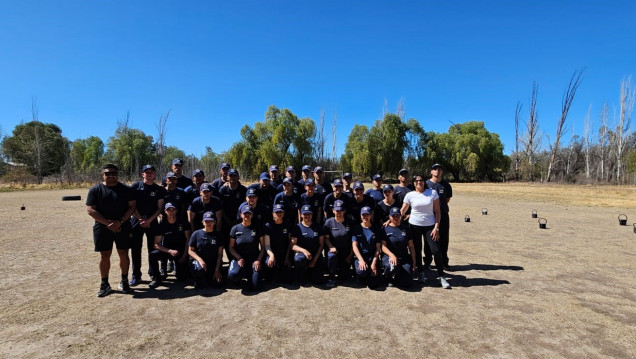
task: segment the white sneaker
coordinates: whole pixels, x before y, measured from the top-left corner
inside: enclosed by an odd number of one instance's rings
[[[418,281],[421,283],[424,283],[426,280],[426,276],[424,272],[421,272],[418,277]]]
[[[331,288],[335,287],[336,285],[336,284],[335,280],[329,279],[326,284],[326,287]]]
[[[443,288],[446,289],[451,289],[451,287],[449,283],[448,282],[445,277],[440,277],[440,281]]]

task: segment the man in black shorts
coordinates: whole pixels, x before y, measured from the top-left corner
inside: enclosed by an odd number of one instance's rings
[[[130,289],[128,281],[129,260],[128,253],[132,240],[132,231],[129,219],[135,210],[135,201],[131,189],[118,181],[118,168],[112,164],[106,164],[102,170],[103,182],[91,187],[88,193],[86,202],[88,214],[95,220],[93,228],[94,247],[96,252],[100,252],[100,259],[99,266],[101,277],[101,284],[97,296],[102,298],[113,291],[108,281],[113,242],[115,242],[120,261],[121,279],[119,290],[123,293],[129,293]]]

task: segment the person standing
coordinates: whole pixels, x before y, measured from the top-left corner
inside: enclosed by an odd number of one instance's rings
[[[298,223],[298,218],[297,214],[300,207],[300,197],[293,190],[293,186],[291,178],[284,178],[282,185],[284,190],[276,195],[274,201],[274,205],[278,204],[282,204],[284,207],[285,215],[284,219],[286,223],[291,224]]]
[[[406,194],[401,210],[402,218],[410,207],[411,211],[408,221],[413,238],[416,255],[416,266],[422,269],[419,274],[418,278],[420,282],[425,282],[426,278],[422,263],[422,240],[427,241],[434,258],[438,275],[443,288],[447,289],[451,288],[445,277],[439,245],[439,228],[440,216],[439,197],[436,191],[426,186],[425,179],[420,174],[414,177],[415,190]]]
[[[399,184],[395,186],[394,193],[395,199],[402,203],[406,194],[411,191],[414,190],[414,186],[410,182],[410,177],[409,173],[407,169],[403,168],[398,172],[398,176]]]
[[[256,188],[258,191],[259,202],[271,208],[273,204],[274,199],[278,192],[270,183],[270,175],[266,172],[262,172],[259,177],[259,182],[252,184],[247,187],[248,191],[251,188]]]
[[[101,277],[100,289],[97,294],[98,297],[104,297],[112,291],[109,281],[110,259],[112,252],[113,243],[115,243],[118,255],[121,272],[121,281],[118,289],[125,294],[131,291],[128,280],[128,272],[130,263],[128,252],[132,239],[132,230],[129,219],[135,210],[135,200],[131,189],[118,181],[118,168],[112,164],[106,164],[102,170],[102,182],[90,188],[86,199],[87,213],[95,220],[93,228],[94,252],[100,252],[99,268]]]
[[[381,201],[384,199],[383,192],[382,183],[383,185],[383,179],[381,175],[379,174],[375,174],[372,178],[372,180],[373,188],[368,189],[365,193],[365,195],[367,195],[373,198],[376,203]]]
[[[142,172],[142,181],[135,182],[130,186],[136,201],[136,208],[130,220],[132,227],[133,240],[131,246],[132,268],[132,277],[130,283],[133,286],[138,284],[142,281],[141,264],[141,256],[143,244],[143,236],[146,236],[147,257],[150,259],[150,252],[154,250],[155,233],[159,224],[157,218],[162,213],[164,206],[165,188],[155,183],[156,173],[154,165],[143,165]],[[154,272],[150,266],[147,272],[152,280],[162,275],[158,272]]]
[[[357,223],[361,223],[361,209],[364,207],[369,207],[373,213],[375,210],[376,202],[371,196],[364,194],[364,186],[361,181],[357,181],[353,183],[354,196],[348,203],[347,214],[351,220]]]
[[[210,211],[215,213],[215,218],[220,218],[222,214],[223,205],[221,200],[213,195],[212,186],[208,183],[202,183],[200,190],[200,196],[195,198],[189,206],[188,209],[188,217],[191,233],[199,229],[202,229],[204,225],[203,220],[203,214]],[[215,226],[215,230],[220,230],[222,226],[220,224]]]
[[[326,219],[330,218],[334,216],[333,207],[336,201],[341,200],[339,201],[343,202],[342,207],[346,210],[349,208],[348,203],[353,199],[343,192],[343,183],[341,179],[335,179],[333,182],[333,186],[334,190],[333,192],[325,196],[323,206],[324,218]]]
[[[384,200],[377,202],[376,209],[374,216],[374,221],[377,225],[381,226],[385,226],[389,224],[390,216],[390,210],[394,207],[401,208],[402,203],[398,201],[394,198],[394,187],[390,184],[385,184],[383,187],[383,192]]]
[[[333,188],[331,184],[325,179],[325,174],[322,166],[318,166],[314,168],[314,181],[316,185],[316,193],[325,198],[328,194],[333,193]]]
[[[450,225],[449,218],[449,208],[448,203],[450,202],[452,195],[452,188],[449,182],[443,179],[443,167],[439,164],[434,164],[431,169],[431,178],[426,181],[427,186],[437,191],[440,199],[440,209],[441,215],[439,227],[439,244],[444,267],[445,270],[450,271],[448,254],[449,240],[449,229]],[[432,261],[432,254],[429,247],[425,245],[425,252],[424,265],[429,266]]]
[[[299,205],[302,207],[305,204],[310,206],[312,210],[313,214],[313,220],[315,223],[322,224],[323,222],[322,216],[323,216],[322,208],[323,202],[324,197],[317,193],[316,192],[316,186],[313,179],[309,178],[304,181],[305,187],[305,191],[300,196],[300,201]],[[300,210],[298,213],[299,221],[302,220]]]
[[[195,169],[193,172],[193,184],[184,189],[184,191],[189,197],[187,201],[190,204],[196,197],[200,196],[200,188],[203,183],[208,182],[205,179],[205,174],[203,170],[199,169]],[[217,193],[212,195],[219,195]],[[166,179],[167,181],[167,176]]]
[[[270,183],[273,187],[277,189],[279,185],[281,185],[283,179],[279,177],[279,169],[278,165],[270,165],[269,170],[270,179]]]
[[[231,166],[227,163],[223,161],[220,165],[219,169],[220,177],[216,179],[212,182],[212,185],[213,195],[219,197],[219,193],[220,189],[223,185],[229,181],[229,171]]]
[[[193,181],[189,178],[184,175],[182,171],[183,167],[183,160],[178,158],[173,159],[171,168],[173,172],[177,178],[177,182],[176,186],[184,190],[189,186],[193,186]],[[162,181],[162,187],[166,185],[165,177]]]
[[[342,192],[348,196],[348,197],[353,198],[353,191],[352,186],[351,188],[353,182],[351,173],[347,172],[348,173],[344,173],[342,178],[343,188]]]

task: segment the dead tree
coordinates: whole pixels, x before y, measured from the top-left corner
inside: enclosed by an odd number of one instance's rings
[[[631,118],[635,96],[635,92],[632,86],[631,80],[631,76],[626,78],[621,81],[620,100],[620,106],[619,121],[616,127],[615,137],[616,171],[616,179],[619,184],[622,176],[622,158],[625,150],[631,124]]]
[[[314,152],[315,150],[316,162],[324,166],[325,152],[325,141],[324,132],[325,118],[325,114],[324,110],[321,110],[320,115],[320,119],[319,128],[316,134]]]
[[[560,118],[557,124],[555,140],[553,146],[552,144],[551,152],[546,179],[549,183],[551,176],[551,174],[563,135],[566,128],[566,123],[567,115],[572,104],[577,90],[580,83],[583,70],[577,71],[574,73],[571,78],[567,89],[563,97],[562,104],[562,109]]]
[[[526,132],[524,137],[521,141],[524,148],[524,152],[528,158],[529,172],[529,177],[530,181],[534,181],[534,162],[536,154],[540,146],[540,141],[538,121],[538,115],[536,109],[538,86],[534,81],[530,100],[529,113],[529,117],[526,123]]]
[[[584,127],[584,142],[585,162],[586,180],[589,181],[590,179],[590,126],[591,128],[590,121],[590,115],[592,106],[591,105],[588,107],[588,111],[586,115]]]
[[[516,181],[519,179],[519,165],[520,161],[519,150],[519,141],[520,143],[519,129],[520,113],[522,109],[522,105],[519,101],[516,106],[515,113],[515,156],[514,160],[515,166],[514,172]]]
[[[157,163],[157,167],[158,173],[165,173],[167,169],[164,166],[163,162],[166,146],[165,147],[166,131],[167,131],[166,126],[167,121],[171,111],[169,109],[166,113],[161,115],[156,125],[157,131],[158,132],[156,145]]]
[[[338,163],[337,154],[336,152],[337,148],[336,142],[337,126],[337,110],[334,110],[334,115],[332,125],[332,156],[333,162],[334,164]]]
[[[609,117],[609,106],[605,101],[602,106],[601,110],[599,114],[600,118],[599,137],[599,164],[600,180],[602,181],[606,179],[606,175],[605,171],[606,165],[605,161],[608,155],[609,133],[608,121]]]

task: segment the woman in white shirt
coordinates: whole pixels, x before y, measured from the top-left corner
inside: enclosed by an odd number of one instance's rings
[[[421,283],[425,281],[425,276],[422,259],[422,250],[423,240],[427,241],[433,255],[439,278],[443,288],[448,289],[450,286],[445,277],[443,269],[443,263],[439,246],[439,232],[440,212],[439,197],[436,191],[427,187],[424,177],[420,175],[415,175],[413,182],[415,186],[415,190],[407,193],[404,198],[401,213],[403,217],[410,206],[411,210],[408,220],[412,232],[416,256],[416,264],[420,272],[418,279]]]

